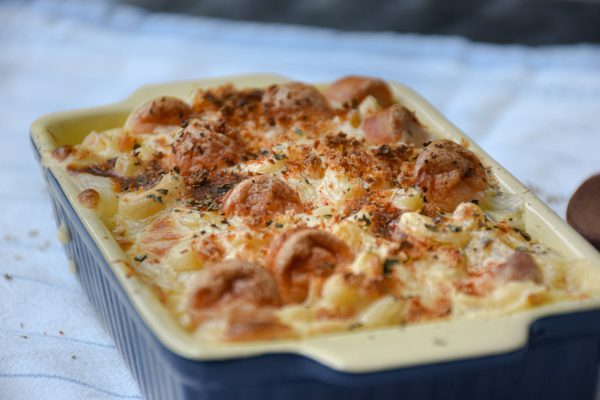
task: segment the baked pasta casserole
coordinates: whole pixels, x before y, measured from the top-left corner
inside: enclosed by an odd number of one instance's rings
[[[201,340],[226,342],[306,337],[317,334],[462,318],[496,316],[558,301],[584,299],[599,291],[600,277],[580,271],[575,263],[535,240],[525,230],[523,200],[517,195],[501,192],[491,169],[465,144],[445,139],[420,121],[414,111],[397,101],[390,85],[379,79],[349,75],[323,88],[294,81],[262,88],[237,88],[231,85],[196,90],[189,100],[166,96],[155,98],[133,110],[122,127],[88,134],[79,144],[56,148],[49,157],[68,172],[79,189],[78,200],[81,206],[95,211],[112,233],[125,254],[127,273],[147,284],[182,327]]]

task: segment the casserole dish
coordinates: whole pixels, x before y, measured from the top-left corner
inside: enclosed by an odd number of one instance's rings
[[[32,141],[49,187],[55,215],[68,257],[77,267],[77,276],[138,382],[145,397],[158,399],[307,397],[312,398],[350,397],[355,398],[387,398],[401,394],[406,398],[592,398],[595,390],[600,332],[600,297],[556,303],[501,317],[457,320],[314,337],[309,339],[223,344],[198,344],[174,321],[149,288],[128,272],[122,251],[110,232],[95,214],[76,203],[77,192],[66,171],[48,165],[44,157],[48,151],[62,145],[79,143],[88,132],[122,126],[133,107],[158,95],[188,96],[193,88],[217,86],[231,81],[238,87],[263,87],[286,79],[265,74],[193,82],[184,82],[143,87],[123,102],[94,109],[54,114],[40,118],[31,126]],[[391,84],[395,96],[437,135],[457,141],[466,140],[472,151],[490,167],[502,191],[522,196],[525,201],[525,225],[530,234],[569,258],[584,260],[588,268],[600,268],[600,257],[595,250],[524,187],[412,90],[398,84]]]

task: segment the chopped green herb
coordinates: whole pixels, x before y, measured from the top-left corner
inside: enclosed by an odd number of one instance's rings
[[[151,199],[161,204],[163,204],[162,197],[154,194],[149,194],[145,197]]]
[[[276,223],[275,226],[275,227],[279,229],[282,228],[283,228],[284,225],[280,223]]]
[[[277,160],[281,160],[286,158],[286,155],[282,153],[273,153],[273,157]]]
[[[388,275],[392,272],[394,265],[399,264],[400,262],[398,259],[388,258],[384,260],[383,267],[383,271],[384,275]]]
[[[270,220],[266,222],[265,226],[268,227],[274,222],[271,220]]]
[[[304,134],[303,130],[299,128],[295,127],[293,129],[294,133],[295,133],[300,136]]]
[[[462,227],[454,225],[448,225],[448,230],[449,230],[454,233],[457,233],[462,231]]]
[[[166,195],[168,194],[168,190],[166,189],[157,189],[156,191],[162,195]]]
[[[363,214],[358,220],[364,222],[366,226],[372,225],[370,224],[372,223],[371,220],[366,216],[368,215]]]
[[[531,241],[532,239],[530,235],[526,232],[521,229],[519,229],[517,228],[518,233],[527,241]]]
[[[437,232],[437,227],[434,225],[428,224],[424,224],[425,228],[432,232]]]
[[[140,262],[144,261],[147,257],[147,255],[145,254],[143,255],[138,255],[134,257],[134,259],[135,261]]]
[[[322,217],[326,219],[329,219],[333,217],[333,215],[331,214],[323,214]]]
[[[353,330],[358,329],[364,326],[363,325],[363,324],[359,322],[353,322],[348,326],[348,330]]]

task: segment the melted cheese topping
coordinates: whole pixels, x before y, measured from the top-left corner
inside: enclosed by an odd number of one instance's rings
[[[523,230],[520,198],[497,191],[493,179],[469,152],[465,155],[451,146],[431,144],[423,148],[411,142],[409,131],[393,120],[374,144],[366,140],[361,121],[383,112],[373,95],[335,108],[313,88],[298,83],[241,91],[229,86],[197,92],[191,105],[174,98],[158,98],[134,111],[124,127],[90,134],[78,145],[53,151],[81,190],[80,203],[97,211],[127,255],[129,267],[150,286],[179,323],[202,340],[231,341],[306,336],[322,333],[480,315],[500,315],[563,299],[580,299],[598,291],[600,279],[578,279],[559,255],[531,239]],[[447,201],[440,207],[431,199],[457,197],[463,200],[449,213]],[[432,140],[436,137],[411,118],[411,124]],[[392,143],[380,145],[384,133],[397,135]],[[430,166],[439,156],[450,161],[444,165]],[[421,157],[429,169],[418,169]],[[428,179],[425,187],[415,179]]]

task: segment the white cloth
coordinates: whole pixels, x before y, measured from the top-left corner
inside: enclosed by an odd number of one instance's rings
[[[276,72],[307,81],[332,79],[351,72],[401,81],[420,92],[518,178],[538,192],[562,216],[569,195],[585,177],[600,170],[600,46],[582,45],[534,48],[474,44],[459,38],[429,37],[383,33],[343,33],[327,30],[263,24],[227,22],[202,18],[152,14],[108,3],[65,1],[44,1],[29,3],[0,3],[0,209],[0,399],[101,399],[140,398],[139,390],[110,339],[99,325],[93,311],[73,275],[68,272],[67,261],[55,237],[56,232],[46,191],[32,154],[27,133],[29,125],[39,114],[89,106],[120,100],[140,85],[153,82],[253,72]]]

